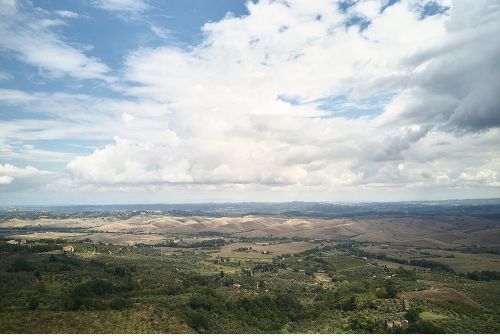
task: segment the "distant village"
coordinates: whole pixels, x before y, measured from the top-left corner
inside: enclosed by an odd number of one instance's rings
[[[72,254],[76,251],[75,250],[73,245],[63,245],[61,249],[59,250],[55,250],[50,252],[50,254],[54,254],[58,253],[65,254]],[[35,243],[28,243],[27,239],[14,240],[16,239],[11,239],[6,242],[6,243],[12,245],[26,245],[30,247]]]

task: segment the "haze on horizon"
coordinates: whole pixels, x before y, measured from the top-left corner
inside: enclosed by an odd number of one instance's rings
[[[493,0],[424,0],[270,1],[194,0],[174,2],[147,0],[35,1],[0,0],[0,204],[96,204],[270,201],[392,201],[491,198],[500,198],[500,2]]]

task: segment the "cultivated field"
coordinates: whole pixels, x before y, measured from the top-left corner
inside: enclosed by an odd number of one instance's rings
[[[316,244],[307,242],[292,242],[290,243],[281,243],[264,245],[257,243],[234,243],[228,244],[222,247],[221,250],[212,254],[213,256],[240,259],[271,259],[282,254],[292,254],[302,252],[314,248],[320,244]]]
[[[482,308],[479,304],[463,293],[453,288],[449,287],[444,284],[433,281],[419,280],[419,282],[430,287],[430,288],[425,290],[412,292],[402,292],[399,296],[403,298],[424,299],[440,301],[458,301],[476,308]]]

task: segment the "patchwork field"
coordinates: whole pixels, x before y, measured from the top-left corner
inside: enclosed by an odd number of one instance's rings
[[[458,251],[445,250],[435,249],[417,248],[410,246],[380,244],[371,244],[362,248],[363,250],[374,254],[384,254],[393,258],[408,260],[417,259],[423,259],[430,260],[448,265],[457,273],[464,273],[483,270],[500,270],[500,257],[498,254],[486,253],[466,253]],[[394,263],[381,261],[381,264],[386,263],[388,267],[394,267]],[[405,267],[413,267],[406,264]]]
[[[85,237],[85,233],[81,233],[59,232],[50,232],[46,231],[48,232],[37,232],[25,234],[19,234],[11,235],[10,237],[14,239],[36,240],[43,239],[81,239],[84,235]]]
[[[305,251],[314,248],[320,244],[316,244],[307,242],[292,242],[290,243],[283,243],[264,245],[257,243],[235,243],[224,245],[221,250],[212,254],[213,256],[240,259],[272,259],[272,258],[282,254],[293,254]]]
[[[476,308],[482,308],[479,304],[463,293],[453,288],[449,287],[444,284],[433,281],[419,280],[420,283],[430,286],[430,288],[425,290],[412,292],[402,292],[399,296],[403,298],[424,299],[440,301],[458,301]]]

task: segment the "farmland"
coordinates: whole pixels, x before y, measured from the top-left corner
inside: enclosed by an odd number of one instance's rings
[[[85,214],[61,213],[54,214],[5,216],[0,224],[0,290],[0,332],[137,333],[195,332],[204,333],[274,333],[291,332],[314,333],[390,333],[395,332],[500,333],[500,311],[497,304],[500,295],[498,222],[493,218],[473,217],[469,225],[453,215],[419,216],[388,216],[385,220],[371,216],[336,218],[244,214],[235,216],[189,215],[150,212],[112,213]]]

